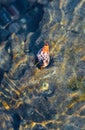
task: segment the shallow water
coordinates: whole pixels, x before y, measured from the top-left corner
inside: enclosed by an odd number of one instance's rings
[[[38,4],[41,4],[42,8],[41,11],[38,5],[33,9],[29,11],[32,13],[27,12],[22,18],[26,18],[27,27],[25,30],[21,30],[18,34],[12,34],[9,38],[7,43],[0,46],[0,60],[1,58],[0,66],[0,70],[1,74],[0,79],[1,83],[0,90],[0,126],[1,130],[85,130],[85,42],[84,44],[85,38],[85,0],[58,0],[44,1],[38,0]],[[37,53],[42,47],[47,40],[50,48],[50,56],[52,59],[51,64],[47,67],[43,69],[38,69],[34,63],[35,57]],[[23,39],[23,34],[25,38],[25,42]],[[32,24],[33,28],[30,27]],[[30,18],[32,23],[30,23]]]

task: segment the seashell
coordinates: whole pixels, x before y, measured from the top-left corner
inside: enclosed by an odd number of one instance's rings
[[[44,68],[48,66],[50,61],[49,48],[49,46],[47,42],[38,52],[37,54],[38,64],[36,65],[39,65],[39,68]]]

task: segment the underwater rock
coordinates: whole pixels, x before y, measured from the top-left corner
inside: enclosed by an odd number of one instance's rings
[[[33,101],[33,105],[36,111],[36,108],[38,112],[42,114],[39,115],[42,115],[42,119],[45,120],[51,120],[53,116],[56,112],[55,108],[52,108],[52,107],[49,101],[43,97],[42,96],[40,97],[35,97],[37,98]]]
[[[26,104],[28,103],[23,104],[19,107],[17,111],[18,111],[18,112],[24,120],[27,120],[29,124],[31,121],[35,122],[39,122],[39,123],[45,120],[51,120],[53,116],[56,112],[55,109],[50,106],[52,104],[49,104],[49,100],[48,102],[45,98],[41,97],[35,97],[37,98],[33,100],[32,104]],[[19,113],[22,112],[21,114]]]
[[[10,32],[6,29],[2,30],[4,29],[0,29],[0,45],[2,41],[3,42],[6,41],[10,34]]]
[[[36,44],[38,41],[39,39],[39,42],[43,42],[42,41],[52,37],[50,37],[50,33],[49,33],[51,30],[52,26],[53,26],[61,21],[61,12],[59,6],[59,1],[53,0],[55,1],[49,2],[48,1],[48,5],[47,3],[45,7],[44,5],[44,14],[42,20],[41,20],[39,28],[41,29],[41,33],[40,37],[36,40]]]
[[[23,35],[18,35],[12,34],[11,43],[11,47],[12,51],[11,54],[12,52],[13,61],[9,72],[9,76],[14,79],[18,79],[19,78],[23,75],[25,71],[28,67],[28,58],[26,54],[25,56],[24,49],[24,42],[22,36]]]
[[[36,124],[33,128],[32,130],[48,130],[46,128],[41,125]]]
[[[46,5],[48,4],[49,0],[42,0],[44,1],[40,0],[37,0],[37,2],[41,4]]]
[[[11,57],[5,49],[5,45],[6,46],[4,42],[0,44],[0,68],[4,70],[4,71],[8,71],[10,68],[11,60],[10,62],[11,58]]]
[[[13,129],[11,121],[11,116],[10,116],[6,113],[2,111],[2,113],[0,113],[0,129],[3,130],[9,129],[13,130]]]
[[[55,88],[54,84],[45,82],[46,83],[44,83],[40,86],[39,91],[40,95],[44,96],[45,97],[49,97],[53,96],[53,95],[55,92]]]
[[[68,126],[64,126],[64,127],[60,129],[67,130],[79,130],[79,128],[74,127],[76,126],[70,125],[66,125]]]

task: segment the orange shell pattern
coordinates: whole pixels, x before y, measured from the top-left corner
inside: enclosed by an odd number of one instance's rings
[[[43,53],[49,53],[49,46],[47,42],[42,49]]]
[[[49,51],[49,46],[47,42],[43,47],[44,48],[42,48],[38,51],[37,56],[39,62],[43,62],[42,67],[44,67],[48,66],[50,60]]]

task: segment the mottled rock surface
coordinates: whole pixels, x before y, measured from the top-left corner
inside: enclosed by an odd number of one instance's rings
[[[0,44],[0,95],[0,129],[3,130],[85,130],[85,0],[32,0],[28,0],[30,4],[30,11],[28,10],[25,15],[20,18],[25,18],[26,22],[26,28],[21,30],[18,34],[12,34],[8,39],[6,43]],[[37,68],[34,62],[35,56],[39,50],[44,44],[47,41],[50,47],[50,55],[53,60],[50,65],[46,68],[41,70]]]

